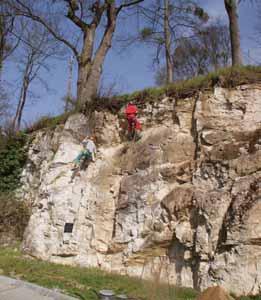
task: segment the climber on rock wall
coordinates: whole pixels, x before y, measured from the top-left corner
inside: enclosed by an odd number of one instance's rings
[[[91,161],[94,162],[95,160],[96,155],[97,151],[96,146],[94,142],[95,141],[95,137],[94,136],[90,136],[88,137],[87,137],[82,141],[83,149],[76,158],[73,162],[74,164],[72,169],[73,171],[77,171],[76,173],[74,172],[72,176],[72,180],[78,173],[79,175],[78,171],[82,168],[85,168],[89,165],[87,164]]]
[[[137,118],[137,116],[138,110],[136,105],[132,102],[130,102],[127,106],[125,110],[126,120],[127,118],[128,124],[128,138],[131,140],[135,139],[140,137],[138,131],[141,131],[141,124]]]

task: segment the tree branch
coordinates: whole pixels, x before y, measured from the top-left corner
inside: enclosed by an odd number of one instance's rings
[[[20,16],[22,16],[33,20],[39,23],[45,27],[53,37],[64,44],[71,49],[75,56],[78,61],[79,59],[79,54],[75,46],[71,44],[68,40],[65,39],[56,32],[55,31],[46,21],[39,16],[34,14],[30,7],[26,5],[22,2],[19,0],[15,0],[23,9],[19,8],[20,7],[13,6],[13,7],[15,11],[15,15]]]
[[[63,38],[54,31],[43,19],[38,16],[32,15],[31,14],[29,15],[21,13],[20,15],[26,17],[30,18],[35,21],[41,24],[52,34],[54,38],[63,43],[72,50],[77,60],[79,60],[79,54],[76,48],[67,40]]]
[[[94,25],[95,25],[96,28],[99,24],[101,20],[103,14],[106,8],[106,5],[99,6],[99,5],[98,1],[97,3],[94,3],[92,7],[92,11],[96,14],[95,15],[92,22],[91,21],[91,26]]]
[[[97,50],[95,56],[94,60],[94,64],[101,58],[99,57],[105,56],[107,49],[111,47],[111,41],[113,33],[114,33],[116,20],[117,16],[117,9],[112,4],[108,4],[107,11],[107,22],[106,29],[103,35],[103,37]],[[106,0],[106,4],[108,1],[110,0]]]
[[[78,6],[74,5],[73,1],[71,0],[65,0],[69,5],[67,16],[71,21],[83,31],[86,31],[88,27],[88,24],[86,23],[78,17],[75,13],[78,9]]]
[[[133,1],[128,3],[122,4],[117,8],[117,13],[118,15],[120,11],[124,8],[132,6],[140,3],[144,1],[145,0],[135,0]]]

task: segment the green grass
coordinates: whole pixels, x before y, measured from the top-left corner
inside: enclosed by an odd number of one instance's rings
[[[80,299],[87,300],[93,300],[98,299],[94,291],[98,291],[102,289],[112,289],[118,294],[124,293],[135,299],[148,300],[195,300],[199,292],[189,288],[179,288],[158,283],[157,280],[153,281],[143,281],[137,278],[132,278],[102,271],[98,269],[66,266],[46,262],[34,259],[28,258],[19,251],[19,245],[15,248],[6,248],[0,247],[0,274],[17,278],[49,288],[57,288],[63,292]],[[261,296],[245,296],[237,298],[237,300],[261,300]]]
[[[143,281],[137,279],[104,272],[100,270],[66,266],[54,264],[24,257],[19,250],[7,248],[0,248],[0,268],[5,276],[18,277],[23,280],[44,286],[50,288],[57,288],[70,295],[78,297],[80,299],[86,299],[90,300],[98,299],[93,290],[112,289],[119,294],[123,293],[138,299],[157,300],[168,300],[172,299],[179,300],[191,300],[196,298],[197,292],[192,289],[168,287],[167,285],[160,285],[155,282]]]

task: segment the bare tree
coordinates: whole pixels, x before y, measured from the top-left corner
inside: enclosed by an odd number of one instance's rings
[[[2,73],[3,63],[11,51],[12,49],[10,42],[10,35],[9,37],[11,27],[13,24],[13,18],[4,16],[4,11],[5,7],[4,7],[3,3],[0,3],[0,125],[2,126],[4,121],[6,120],[8,111],[9,111],[10,105],[6,92],[4,88],[4,84],[2,78]]]
[[[231,59],[230,42],[229,30],[227,26],[218,21],[216,22],[198,29],[194,33],[193,38],[187,39],[185,38],[178,41],[172,57],[173,63],[175,67],[174,80],[187,79],[199,75],[203,75],[220,68],[227,66]],[[165,82],[164,69],[161,67],[156,74],[156,83],[160,85]]]
[[[3,16],[0,16],[0,70],[2,69],[2,65],[3,61],[4,53],[6,47],[5,46],[5,33],[4,35],[5,28],[5,24]]]
[[[13,53],[18,46],[20,41],[20,37],[15,37],[12,33],[12,31],[14,27],[15,21],[15,17],[14,15],[9,13],[7,15],[7,10],[6,3],[1,1],[0,6],[0,76],[3,65],[3,62]]]
[[[3,125],[1,124],[4,119],[5,121],[8,116],[8,114],[10,107],[10,106],[7,96],[4,92],[3,89],[2,90],[0,85],[0,125]]]
[[[66,95],[62,99],[64,103],[64,111],[67,112],[75,108],[76,104],[76,98],[75,100],[72,94],[72,86],[73,68],[73,57],[72,55],[69,59],[68,68],[69,75],[68,78],[67,87],[67,91]]]
[[[240,65],[244,64],[243,63],[241,49],[240,38],[240,34],[238,18],[238,6],[240,2],[240,0],[224,0],[225,6],[229,19],[230,38],[231,42],[232,63],[233,66]]]
[[[23,46],[20,50],[19,68],[22,75],[22,80],[19,98],[15,116],[13,120],[13,130],[19,130],[21,126],[22,115],[28,97],[28,93],[30,89],[32,82],[37,80],[46,87],[46,84],[39,75],[42,70],[49,70],[47,61],[52,57],[59,53],[59,47],[56,40],[51,37],[46,29],[36,24],[29,22],[25,31],[23,39]]]
[[[36,1],[32,0],[6,0],[10,8],[19,16],[30,18],[45,27],[51,35],[71,50],[75,57],[77,62],[78,68],[77,97],[78,103],[82,106],[91,102],[93,97],[96,95],[102,71],[102,67],[107,53],[111,46],[113,37],[116,27],[117,18],[122,10],[129,9],[144,1],[145,0],[121,0],[117,6],[116,1],[108,0],[101,1],[97,0],[40,0]],[[74,36],[81,37],[80,43],[76,45]],[[74,25],[74,27],[69,26]]]
[[[172,60],[171,49],[171,40],[170,23],[169,25],[170,19],[170,5],[169,0],[164,0],[164,32],[165,46],[165,50],[167,77],[167,83],[169,83],[173,81],[173,68],[174,68]]]
[[[8,48],[7,39],[9,32],[9,25],[8,18],[3,15],[3,6],[1,3],[0,8],[0,70],[2,69],[2,65],[5,58],[6,52],[8,52]]]
[[[257,6],[257,15],[258,17],[257,22],[255,28],[256,37],[255,38],[256,43],[260,46],[261,44],[261,3],[258,3]]]
[[[156,51],[154,62],[159,63],[163,50],[164,52],[166,78],[166,82],[169,83],[173,81],[174,64],[172,56],[174,50],[179,39],[183,39],[185,37],[190,37],[193,29],[208,20],[208,15],[197,5],[196,1],[188,0],[189,1],[175,0],[155,0],[148,6],[143,6],[142,12],[145,19],[146,25],[141,32],[141,39],[142,41],[154,46]]]
[[[209,63],[208,71],[216,71],[220,68],[227,67],[231,60],[231,52],[230,39],[229,30],[228,26],[224,24],[219,20],[213,23],[198,31],[196,35],[198,39],[207,50]]]

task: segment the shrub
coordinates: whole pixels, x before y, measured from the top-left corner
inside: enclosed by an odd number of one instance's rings
[[[0,194],[0,242],[7,242],[9,238],[14,239],[22,240],[23,234],[26,227],[28,223],[30,215],[30,209],[27,204],[23,201],[19,201],[13,196],[13,192],[8,194]]]
[[[0,151],[0,193],[6,193],[11,192],[17,189],[20,185],[20,181],[21,173],[27,158],[27,149],[26,145],[27,143],[27,134],[19,133],[15,135],[5,136],[0,136],[0,146],[1,144]]]

